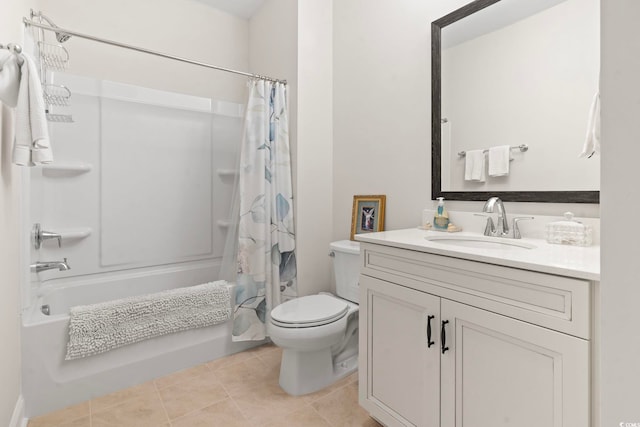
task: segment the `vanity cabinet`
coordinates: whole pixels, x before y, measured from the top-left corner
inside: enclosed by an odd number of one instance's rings
[[[464,427],[516,426],[521,427],[585,427],[590,425],[590,281],[517,269],[378,245],[363,243],[361,247],[362,271],[360,278],[360,404],[374,417],[387,426]]]
[[[360,347],[360,393],[366,387],[366,398],[361,404],[377,419],[389,425],[440,426],[440,361],[436,330],[439,324],[440,298],[362,275],[360,281],[360,331],[368,330],[365,353]],[[432,345],[428,343],[427,334],[428,322],[431,324]],[[362,377],[366,368],[367,375],[364,383]],[[359,343],[364,343],[362,334]]]

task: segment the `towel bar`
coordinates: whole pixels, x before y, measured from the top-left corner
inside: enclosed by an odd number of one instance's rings
[[[522,145],[513,146],[509,147],[513,150],[515,149],[519,149],[521,152],[525,152],[528,151],[529,147],[527,144],[520,144]],[[466,155],[466,151],[461,151],[456,154],[461,157],[465,157]],[[484,148],[483,153],[487,153],[489,150]]]

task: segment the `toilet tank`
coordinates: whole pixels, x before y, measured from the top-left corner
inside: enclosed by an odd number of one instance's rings
[[[336,283],[336,294],[340,297],[356,303],[359,301],[359,288],[358,284],[360,271],[360,243],[348,240],[343,240],[330,243],[330,248],[334,258],[333,266]]]

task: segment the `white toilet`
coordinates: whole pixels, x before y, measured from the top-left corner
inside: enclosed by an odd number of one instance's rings
[[[336,281],[337,297],[328,293],[301,297],[284,303],[274,308],[270,314],[270,320],[267,324],[267,331],[273,342],[283,349],[279,384],[286,392],[293,395],[301,395],[320,390],[357,369],[358,344],[358,309],[359,243],[347,240],[330,243]]]

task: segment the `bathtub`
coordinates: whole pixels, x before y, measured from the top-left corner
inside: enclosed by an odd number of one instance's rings
[[[88,304],[208,282],[218,276],[219,262],[203,261],[176,265],[115,272],[109,274],[47,281],[36,291],[35,303],[23,311],[22,345],[23,392],[26,404],[26,417],[37,416],[128,387],[186,368],[240,351],[262,343],[231,343],[231,322],[167,335],[125,346],[102,354],[69,361],[64,360],[68,338],[69,308],[76,305]]]
[[[82,359],[65,361],[70,307],[100,302],[209,282],[219,277],[220,263],[223,256],[238,152],[242,133],[243,105],[224,101],[88,77],[55,72],[51,82],[68,87],[73,91],[73,102],[64,110],[75,117],[73,123],[49,123],[49,132],[55,147],[56,164],[23,169],[22,228],[22,350],[23,390],[27,416],[32,417],[153,379],[160,376],[242,350],[256,344],[231,344],[231,322],[155,338]],[[28,266],[37,261],[61,260],[67,258],[71,269],[66,271],[50,270],[32,274]],[[36,248],[32,241],[34,223],[62,236],[62,245],[49,239]]]

